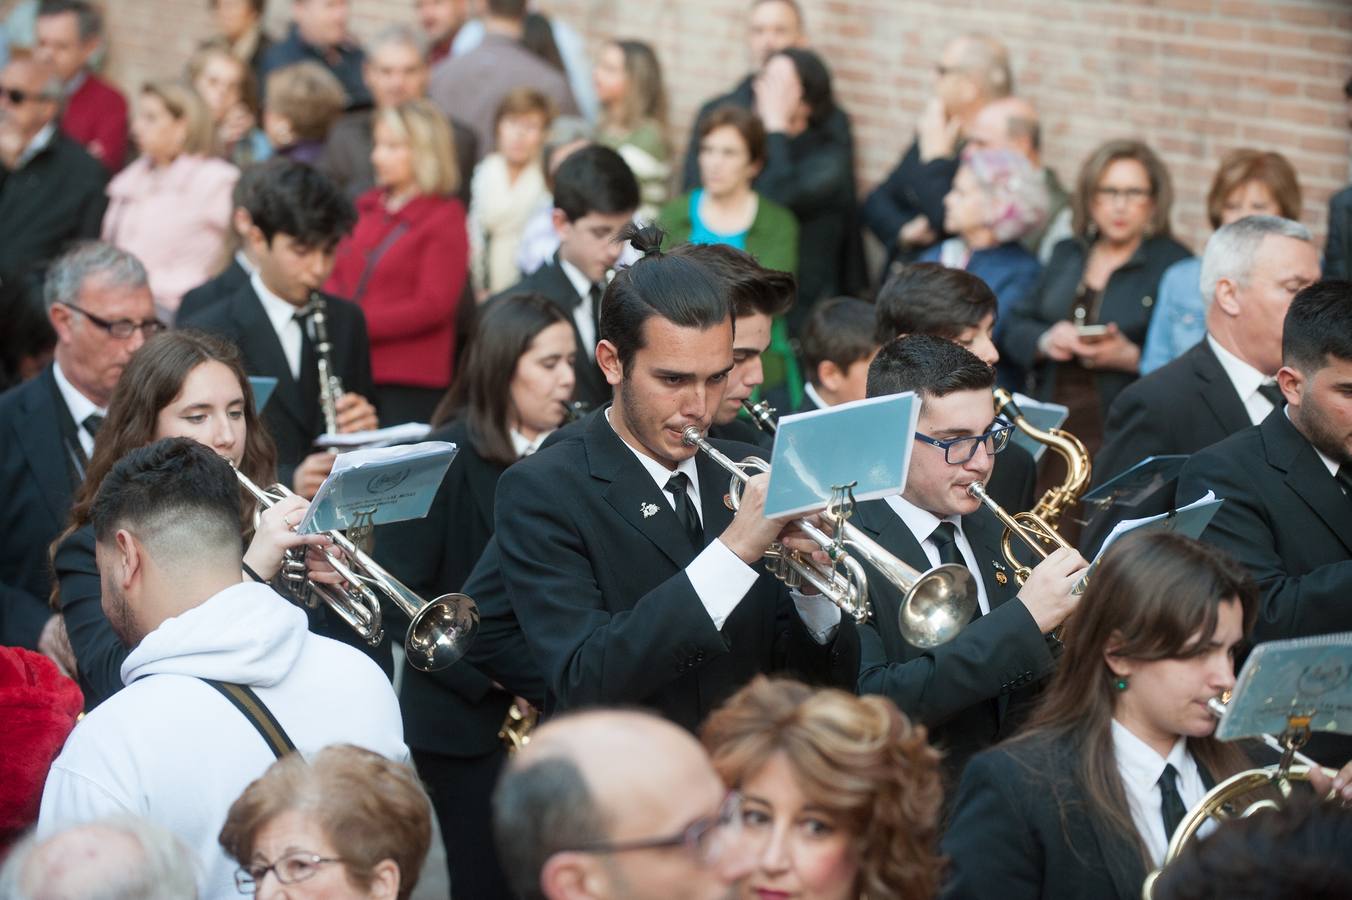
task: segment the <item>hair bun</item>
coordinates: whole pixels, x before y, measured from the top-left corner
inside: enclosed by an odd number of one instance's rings
[[[646,259],[660,256],[662,245],[667,237],[666,232],[655,224],[650,222],[646,224],[635,222],[629,222],[620,232],[617,238],[621,241],[628,241],[634,249]]]

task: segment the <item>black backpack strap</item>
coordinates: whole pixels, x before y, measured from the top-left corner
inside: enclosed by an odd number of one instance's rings
[[[202,678],[201,680],[219,692],[246,717],[257,730],[275,756],[279,759],[297,749],[281,725],[251,688],[243,685]]]

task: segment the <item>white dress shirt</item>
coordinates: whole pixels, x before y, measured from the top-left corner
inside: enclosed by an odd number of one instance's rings
[[[814,386],[809,382],[805,381],[803,385],[805,395],[815,404],[818,409],[825,409],[829,408],[833,405],[824,400]]]
[[[509,435],[515,452],[518,459],[531,455],[540,449],[541,445],[551,432],[547,431],[541,433],[533,440],[526,438],[522,433],[515,429],[510,429]]]
[[[248,276],[252,277],[256,271],[256,267],[248,257],[242,250],[237,250],[234,255],[234,260]]]
[[[250,277],[250,283],[276,333],[293,379],[299,382],[303,340],[302,326],[294,317],[300,308],[279,297],[265,286],[258,272],[254,271]]]
[[[597,339],[595,314],[591,297],[591,290],[594,283],[575,266],[560,256],[560,267],[581,299],[573,311],[573,319],[584,346],[594,355]]]
[[[1162,793],[1159,781],[1167,765],[1172,764],[1177,772],[1176,787],[1185,808],[1192,809],[1207,792],[1197,764],[1187,748],[1185,738],[1179,737],[1167,757],[1162,756],[1115,719],[1111,723],[1114,753],[1133,821],[1146,846],[1155,867],[1161,866],[1171,835],[1165,834],[1162,812]],[[1203,837],[1215,828],[1215,821],[1208,821],[1199,832]]]
[[[59,392],[69,411],[76,426],[76,433],[86,458],[92,456],[94,445],[94,437],[84,425],[85,419],[93,413],[105,417],[107,410],[96,405],[70,383],[58,363],[53,362],[53,373]]]
[[[719,539],[714,539],[684,570],[701,602],[716,628],[720,629],[759,577],[759,573],[744,562]],[[668,482],[675,472],[684,473],[689,480],[687,493],[702,524],[703,519],[698,468],[694,456],[680,462],[674,473],[657,461],[635,449],[621,439],[661,491],[671,508],[676,511],[677,495],[667,490]],[[790,591],[795,605],[809,632],[818,643],[825,644],[832,640],[840,621],[840,609],[820,595],[805,596],[796,591]],[[612,408],[607,408],[605,414],[609,424]]]
[[[1274,404],[1259,392],[1259,387],[1267,383],[1274,383],[1270,378],[1222,346],[1215,338],[1208,334],[1206,340],[1244,405],[1252,424],[1257,425],[1273,410]]]
[[[886,503],[901,519],[920,545],[931,565],[936,566],[941,563],[938,547],[930,537],[941,521],[947,521],[954,525],[956,530],[956,544],[969,571],[973,573],[978,593],[978,603],[983,616],[991,611],[980,564],[963,530],[960,517],[952,516],[942,519],[929,512],[918,507],[898,495],[884,497]]]

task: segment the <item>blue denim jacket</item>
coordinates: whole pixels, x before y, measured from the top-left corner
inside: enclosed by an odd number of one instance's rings
[[[1199,342],[1207,332],[1205,322],[1207,303],[1200,290],[1201,258],[1191,257],[1176,262],[1165,271],[1161,279],[1155,310],[1149,326],[1139,365],[1142,376],[1168,363]]]

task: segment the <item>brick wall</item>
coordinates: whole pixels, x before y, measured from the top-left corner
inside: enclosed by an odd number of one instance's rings
[[[1176,181],[1175,224],[1181,236],[1198,250],[1208,231],[1202,203],[1216,163],[1225,151],[1243,145],[1287,153],[1300,173],[1306,196],[1303,220],[1322,235],[1328,195],[1348,181],[1352,142],[1341,86],[1352,73],[1352,2],[1341,0],[804,0],[812,40],[834,70],[839,97],[854,119],[861,185],[869,187],[883,177],[909,142],[940,48],[949,37],[966,30],[984,30],[1000,36],[1010,46],[1018,89],[1038,103],[1044,120],[1045,156],[1068,184],[1091,147],[1108,137],[1139,136],[1163,153]],[[564,17],[594,42],[613,36],[646,38],[655,44],[664,65],[672,100],[674,140],[683,147],[691,117],[702,100],[729,87],[749,66],[743,39],[745,0],[670,0],[659,4],[619,0],[539,0],[544,11]],[[110,9],[111,73],[125,83],[174,72],[209,28],[205,0],[105,0]],[[384,23],[411,18],[412,0],[352,0],[354,32],[369,36]],[[281,32],[288,2],[272,0],[274,31]]]

